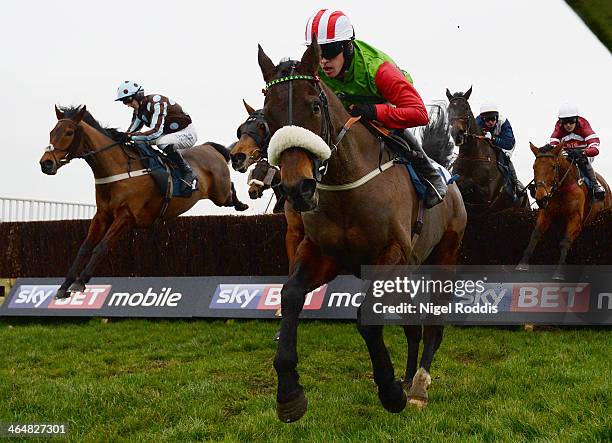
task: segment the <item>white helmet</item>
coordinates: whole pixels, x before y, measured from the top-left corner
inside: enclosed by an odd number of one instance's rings
[[[115,101],[120,101],[125,98],[133,96],[140,92],[144,92],[144,88],[136,82],[127,80],[123,82],[118,86],[117,91],[117,97]]]
[[[486,102],[481,105],[480,110],[480,114],[486,113],[499,112],[497,105],[491,102]]]
[[[354,29],[349,19],[341,10],[321,9],[313,14],[308,20],[305,33],[305,45],[310,45],[312,41],[313,32],[317,37],[318,44],[324,44],[342,41],[350,40],[354,38]]]
[[[578,108],[576,105],[569,103],[563,103],[559,108],[558,118],[562,118],[575,117],[579,115]]]

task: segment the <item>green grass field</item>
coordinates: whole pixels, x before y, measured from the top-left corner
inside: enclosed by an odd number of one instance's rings
[[[433,366],[429,408],[419,411],[409,408],[397,415],[386,413],[378,402],[365,346],[352,323],[302,322],[300,330],[300,372],[311,405],[304,419],[291,425],[279,423],[275,415],[275,374],[273,368],[275,322],[237,321],[168,321],[128,320],[103,324],[98,318],[80,322],[58,321],[0,321],[0,422],[69,422],[71,441],[188,441],[211,440],[244,441],[341,441],[612,441],[612,334],[605,330],[557,330],[537,332],[511,331],[488,328],[449,328]],[[401,328],[387,328],[386,336],[398,373],[404,372],[406,350]]]

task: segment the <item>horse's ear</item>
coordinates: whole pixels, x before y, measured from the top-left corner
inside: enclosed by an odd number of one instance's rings
[[[73,121],[77,123],[81,122],[86,112],[86,106],[84,105],[80,105],[76,113],[72,118]]]
[[[447,87],[446,91],[446,95],[449,101],[452,100],[453,97],[451,93]]]
[[[246,110],[248,114],[249,115],[253,114],[255,111],[243,98],[243,103]]]
[[[464,97],[467,101],[468,100],[472,92],[472,86],[470,86],[470,87],[466,93],[465,92]]]
[[[260,45],[258,45],[258,62],[265,82],[268,83],[272,78],[274,74],[275,70],[275,65],[271,60],[265,53]]]
[[[535,146],[531,141],[530,144],[530,148],[534,155],[537,156],[539,154],[539,150],[537,146]]]
[[[312,42],[302,56],[298,70],[299,71],[304,74],[310,74],[315,75],[319,67],[320,61],[320,47],[317,41],[317,37],[314,33],[312,37]]]
[[[55,107],[55,112],[58,120],[60,120],[64,118],[64,113],[56,104]]]

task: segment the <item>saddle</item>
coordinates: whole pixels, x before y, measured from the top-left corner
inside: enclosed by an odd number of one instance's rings
[[[153,179],[161,193],[168,201],[173,197],[178,197],[187,198],[191,196],[191,190],[181,193],[181,185],[184,177],[177,166],[172,162],[161,152],[143,143],[135,143],[135,147],[139,155],[144,167],[148,168]]]

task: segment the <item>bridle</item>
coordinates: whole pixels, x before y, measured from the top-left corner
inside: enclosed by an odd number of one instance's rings
[[[555,159],[554,167],[555,171],[555,175],[553,180],[553,184],[551,188],[551,191],[546,193],[545,199],[550,200],[554,195],[558,191],[568,175],[574,165],[575,161],[574,159],[571,159],[569,166],[563,175],[560,180],[558,179],[561,173],[561,166],[559,160],[559,156],[551,153],[541,153],[536,156],[536,160],[539,158],[544,158],[546,157]],[[542,187],[546,188],[546,183],[542,180],[538,180],[534,179],[535,188]]]
[[[261,109],[253,112],[247,119],[237,130],[237,135],[238,141],[245,134],[251,137],[255,142],[258,148],[251,152],[249,159],[255,161],[257,161],[263,158],[267,158],[267,151],[271,136],[271,132],[263,114],[263,109]],[[262,136],[258,130],[260,123],[264,128],[264,135]]]
[[[58,122],[69,122],[74,125],[74,134],[73,139],[67,149],[58,148],[50,144],[43,150],[46,152],[51,152],[58,151],[66,154],[61,159],[55,161],[61,164],[66,164],[75,159],[85,159],[89,157],[92,157],[100,153],[108,150],[122,143],[116,141],[97,150],[90,150],[80,155],[76,155],[76,152],[81,144],[83,137],[83,132],[80,123],[75,123],[70,119],[62,119]]]
[[[287,120],[289,125],[293,125],[293,81],[308,81],[313,83],[318,92],[318,98],[323,116],[321,124],[320,136],[330,148],[333,151],[337,150],[337,145],[347,131],[341,131],[334,144],[332,139],[333,129],[329,109],[327,97],[324,90],[320,85],[320,80],[318,76],[299,74],[293,74],[298,62],[294,62],[291,66],[290,75],[269,81],[263,91],[265,96],[270,88],[282,83],[288,82],[288,115]],[[326,174],[328,167],[328,160],[320,160],[313,157],[313,174],[317,183],[320,183],[322,178]]]

